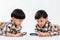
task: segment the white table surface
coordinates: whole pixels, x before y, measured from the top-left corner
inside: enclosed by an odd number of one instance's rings
[[[56,36],[50,37],[42,37],[34,36],[26,35],[22,37],[10,37],[0,36],[0,40],[60,40],[60,36]]]

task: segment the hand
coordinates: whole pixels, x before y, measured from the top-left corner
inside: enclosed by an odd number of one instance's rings
[[[45,35],[47,37],[51,36],[50,32],[46,32]]]
[[[18,33],[14,36],[18,37],[22,37],[23,36],[22,33]]]
[[[50,36],[50,33],[48,32],[43,33],[45,32],[39,32],[38,35],[40,37],[45,37]]]
[[[39,32],[38,35],[39,37],[43,37],[45,34],[43,32]]]

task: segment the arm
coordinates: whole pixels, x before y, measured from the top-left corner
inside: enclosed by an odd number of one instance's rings
[[[46,33],[42,32],[38,32],[38,36],[45,37],[47,37],[51,35],[50,32],[44,32]]]
[[[50,33],[51,33],[51,36],[59,35],[60,33],[60,26],[59,25],[55,25],[54,23],[54,27],[53,25]]]
[[[9,33],[7,33],[6,36],[13,37],[15,37],[15,34]]]
[[[60,36],[60,26],[59,25],[55,25],[57,26],[58,33]]]
[[[11,37],[18,37],[22,36],[22,33],[13,34],[11,33],[7,33],[6,36]]]
[[[50,32],[46,32],[45,34],[46,38],[47,36],[51,36],[51,33]]]

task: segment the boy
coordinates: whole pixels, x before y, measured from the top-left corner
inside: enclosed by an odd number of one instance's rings
[[[36,14],[35,13],[35,18],[37,22],[37,24],[35,30],[37,32],[38,36],[46,37],[47,36],[59,35],[59,31],[60,29],[58,29],[59,27],[55,25],[52,25],[50,21],[48,21],[48,15],[45,10],[38,10]]]
[[[11,37],[18,37],[22,36],[21,29],[22,29],[21,25],[24,19],[25,19],[25,15],[23,11],[20,9],[15,9],[11,14],[11,21],[9,22],[5,22],[4,25],[3,31],[3,35]]]

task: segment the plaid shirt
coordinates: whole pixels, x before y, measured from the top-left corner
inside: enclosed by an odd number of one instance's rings
[[[43,28],[39,27],[39,25],[37,23],[35,31],[38,32],[51,32],[51,35],[58,35],[58,34],[57,30],[58,32],[57,26],[51,24],[51,22],[47,21],[44,27]]]
[[[22,28],[19,24],[19,26],[14,25],[13,22],[6,22],[3,29],[3,35],[6,35],[6,33],[10,33],[15,34],[20,33]]]

